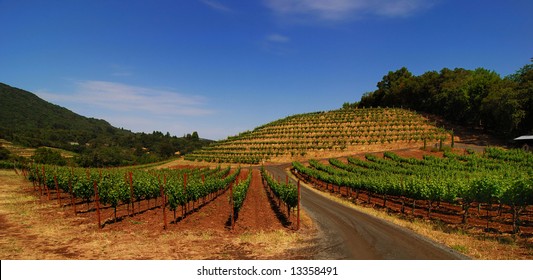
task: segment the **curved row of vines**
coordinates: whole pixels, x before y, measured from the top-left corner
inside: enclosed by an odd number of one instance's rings
[[[368,153],[364,159],[350,157],[345,161],[330,159],[328,165],[312,160],[306,166],[298,162],[293,162],[293,169],[297,175],[308,181],[329,184],[346,188],[345,194],[358,198],[360,192],[366,192],[369,203],[372,196],[382,198],[383,207],[387,207],[387,201],[394,200],[401,204],[401,212],[405,213],[406,204],[411,206],[413,215],[418,203],[425,203],[428,217],[443,203],[460,206],[461,211],[454,214],[462,216],[462,222],[466,224],[472,207],[478,206],[478,213],[483,206],[486,210],[487,228],[493,217],[489,215],[489,210],[498,210],[498,215],[502,215],[503,209],[508,209],[512,215],[512,227],[514,233],[519,232],[522,224],[521,216],[533,202],[533,154],[517,150],[507,151],[489,147],[483,155],[477,154],[460,155],[446,151],[443,158],[427,155],[420,159],[402,157],[392,152],[385,152],[382,158]]]
[[[450,139],[450,133],[436,126],[420,115],[409,110],[389,108],[338,110],[295,115],[258,127],[254,129],[215,143],[189,154],[185,158],[192,161],[225,162],[256,164],[283,156],[304,156],[311,152],[330,151],[344,152],[356,146],[369,145],[379,145],[397,143],[415,143],[425,141],[444,141]]]
[[[268,174],[264,167],[261,167],[261,175],[263,180],[263,184],[271,194],[276,197],[279,203],[283,203],[287,209],[287,214],[290,218],[291,209],[295,209],[299,205],[298,188],[292,184],[286,183],[277,182],[272,176]],[[278,203],[278,207],[280,206]]]
[[[248,174],[245,180],[237,184],[233,187],[232,197],[232,201],[233,215],[237,216],[240,210],[244,203],[252,178],[252,171],[253,170],[249,169]]]

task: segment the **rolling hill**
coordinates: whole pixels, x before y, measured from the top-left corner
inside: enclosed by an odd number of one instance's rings
[[[451,140],[451,134],[443,129],[437,127],[421,115],[415,112],[403,109],[391,108],[370,108],[366,109],[344,109],[325,112],[319,112],[295,115],[269,123],[225,140],[219,141],[187,155],[186,159],[194,161],[223,162],[254,164],[270,161],[275,162],[287,161],[309,157],[329,157],[346,155],[359,151],[381,150],[402,147],[412,147],[421,146],[423,142],[432,143]]]
[[[29,147],[48,146],[67,148],[74,142],[84,144],[102,135],[111,135],[126,132],[112,126],[107,121],[91,118],[87,118],[77,114],[65,108],[55,105],[44,100],[30,92],[0,83],[0,138],[6,139]]]
[[[86,166],[99,166],[144,163],[168,158],[178,151],[182,154],[188,153],[213,141],[199,138],[197,133],[190,134],[186,137],[176,137],[156,131],[152,133],[134,133],[128,130],[116,128],[104,120],[84,117],[60,106],[47,102],[30,92],[0,83],[0,139],[4,139],[20,146],[34,148],[43,146],[57,148],[78,153],[80,160],[79,164]]]

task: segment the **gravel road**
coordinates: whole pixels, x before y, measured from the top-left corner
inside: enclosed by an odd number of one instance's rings
[[[436,243],[411,231],[381,219],[356,210],[334,201],[314,192],[306,187],[301,187],[302,207],[319,227],[321,238],[320,250],[315,259],[349,259],[378,260],[382,259],[435,260],[467,259],[467,257],[451,249]],[[281,165],[264,167],[276,177],[286,178],[286,169],[289,165]]]

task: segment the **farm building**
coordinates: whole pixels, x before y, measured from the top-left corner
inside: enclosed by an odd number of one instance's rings
[[[533,135],[526,135],[518,137],[514,139],[513,139],[515,144],[519,147],[520,147],[524,150],[528,151],[532,149],[533,147]]]

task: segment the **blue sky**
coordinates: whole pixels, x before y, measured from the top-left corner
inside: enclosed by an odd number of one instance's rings
[[[461,67],[468,69],[483,67],[505,76],[528,64],[533,55],[533,0],[492,1],[472,0],[268,0],[246,1],[212,0],[133,0],[129,1],[95,0],[0,0],[0,82],[31,91],[43,98],[85,116],[105,119],[115,126],[137,131],[151,132],[155,130],[179,136],[196,131],[204,138],[221,139],[292,114],[335,109],[344,103],[358,101],[363,93],[374,90],[377,82],[389,71],[405,67],[417,75],[430,70]]]

